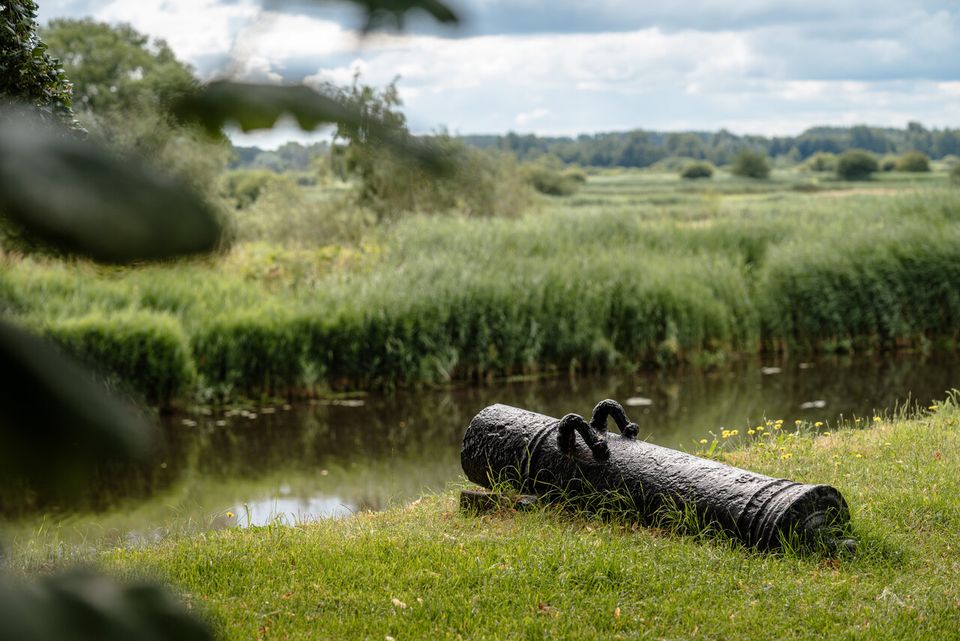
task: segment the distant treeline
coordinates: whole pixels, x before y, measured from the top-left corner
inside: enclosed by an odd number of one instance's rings
[[[321,142],[305,145],[295,142],[289,142],[274,150],[264,150],[255,146],[234,146],[235,156],[227,166],[232,169],[266,169],[281,173],[287,171],[309,171],[313,166],[314,158],[326,156],[330,149],[328,142]]]
[[[928,129],[916,122],[911,122],[905,129],[883,128],[864,126],[811,128],[799,135],[769,137],[753,135],[738,136],[726,130],[715,132],[659,132],[639,130],[567,137],[542,137],[512,133],[505,135],[474,135],[462,137],[468,144],[481,148],[492,148],[513,152],[522,161],[546,155],[553,155],[568,163],[605,167],[647,167],[667,157],[683,157],[706,160],[718,165],[728,164],[737,153],[745,149],[761,151],[772,157],[784,157],[799,162],[818,152],[839,153],[852,148],[864,149],[879,154],[898,154],[908,151],[919,151],[935,159],[950,155],[960,155],[960,129]]]

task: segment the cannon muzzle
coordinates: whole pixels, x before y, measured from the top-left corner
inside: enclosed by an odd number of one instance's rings
[[[839,491],[828,485],[809,485],[771,477],[637,440],[638,427],[629,420],[619,403],[607,399],[596,406],[589,422],[574,413],[558,419],[498,403],[483,410],[472,420],[464,436],[461,454],[462,468],[471,481],[489,489],[505,484],[521,493],[536,495],[546,500],[564,500],[586,508],[615,505],[628,516],[653,526],[678,509],[695,514],[698,525],[715,527],[747,545],[762,550],[777,550],[789,541],[804,547],[825,547],[828,551],[851,550],[854,543],[839,536],[849,524],[849,510]],[[606,419],[613,417],[622,434],[607,434]]]

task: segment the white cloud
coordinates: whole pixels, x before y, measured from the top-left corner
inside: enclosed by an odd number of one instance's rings
[[[95,8],[92,15],[99,20],[110,22],[124,22],[147,34],[165,39],[180,58],[190,61],[206,55],[228,54],[232,49],[237,34],[242,26],[256,19],[261,10],[258,3],[253,0],[240,0],[228,3],[215,0],[112,0]]]
[[[503,132],[514,127],[555,134],[642,127],[664,129],[714,129],[724,126],[739,132],[794,133],[814,124],[871,123],[901,125],[912,119],[936,126],[958,126],[960,78],[955,61],[960,58],[960,6],[953,0],[861,0],[841,3],[834,0],[740,0],[693,0],[660,4],[621,0],[596,0],[590,4],[568,0],[464,0],[468,22],[465,37],[447,38],[427,34],[377,35],[361,40],[350,29],[306,9],[294,14],[263,10],[258,0],[49,0],[43,4],[73,15],[89,6],[97,19],[128,22],[141,31],[167,39],[179,57],[194,63],[204,77],[227,73],[249,80],[348,84],[359,68],[366,83],[383,86],[400,75],[399,87],[412,127],[425,132],[444,124],[459,132]]]

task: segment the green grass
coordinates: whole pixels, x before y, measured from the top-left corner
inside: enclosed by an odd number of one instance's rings
[[[300,526],[225,530],[138,549],[117,550],[105,555],[105,565],[126,576],[158,576],[179,586],[188,602],[212,621],[222,639],[427,638],[447,639],[618,638],[767,639],[937,639],[955,636],[960,604],[960,564],[956,563],[960,481],[954,470],[960,457],[960,410],[952,400],[915,419],[878,420],[867,430],[845,430],[818,436],[779,430],[740,449],[718,454],[729,463],[774,475],[835,485],[849,502],[860,552],[854,557],[837,560],[793,554],[760,554],[720,541],[637,527],[628,522],[603,522],[549,509],[473,517],[457,513],[455,492],[430,496],[407,508]]]
[[[803,172],[776,170],[769,180],[736,179],[725,174],[693,185],[674,175],[649,172],[610,172],[591,177],[575,197],[548,199],[519,220],[414,216],[377,231],[353,247],[286,248],[258,242],[240,244],[226,257],[128,269],[100,268],[88,264],[6,256],[0,276],[0,307],[29,325],[45,327],[63,346],[145,397],[164,402],[191,389],[203,398],[272,394],[308,394],[330,389],[408,386],[486,377],[720,361],[732,355],[768,350],[821,351],[953,346],[960,317],[960,224],[960,191],[947,186],[945,175],[883,175],[872,181],[851,184]],[[133,339],[127,330],[130,318],[143,318],[151,328]],[[91,328],[117,328],[115,339]]]

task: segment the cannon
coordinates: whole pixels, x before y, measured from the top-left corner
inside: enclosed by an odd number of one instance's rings
[[[629,420],[621,404],[609,399],[596,404],[589,422],[575,413],[556,418],[501,404],[489,406],[474,417],[464,435],[460,461],[468,479],[488,489],[508,488],[541,501],[561,501],[591,510],[606,506],[648,525],[660,525],[667,515],[692,515],[699,528],[710,526],[751,547],[765,551],[779,550],[787,541],[799,547],[823,549],[831,553],[855,550],[855,542],[843,536],[849,525],[849,510],[840,492],[831,486],[803,484],[763,475],[636,439],[640,428]],[[621,433],[608,433],[606,423],[612,417]]]

